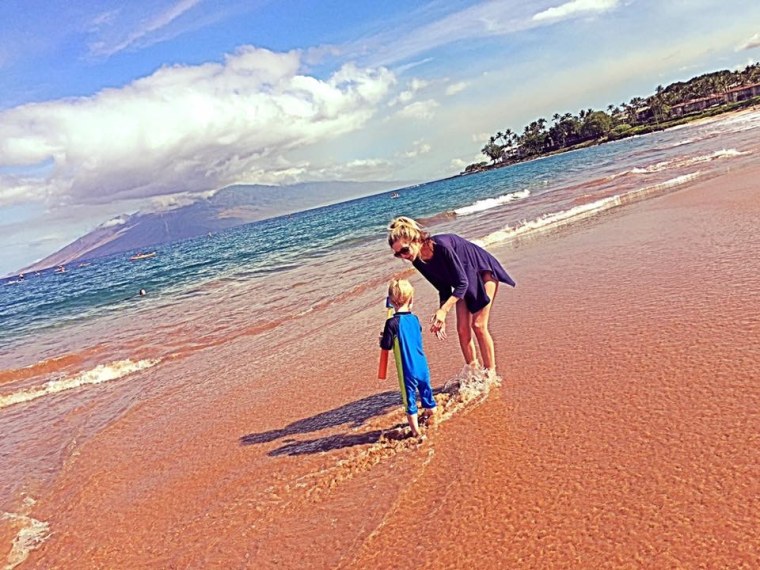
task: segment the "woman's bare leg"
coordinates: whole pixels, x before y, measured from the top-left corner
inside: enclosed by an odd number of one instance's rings
[[[463,300],[459,300],[456,305],[457,330],[460,346],[466,363],[470,365],[477,365],[478,363],[475,343],[472,337],[472,316]]]
[[[494,371],[496,367],[495,356],[495,351],[493,339],[488,328],[490,313],[498,288],[498,282],[489,271],[482,275],[486,292],[492,301],[482,309],[472,315],[472,328],[478,343],[485,368]]]

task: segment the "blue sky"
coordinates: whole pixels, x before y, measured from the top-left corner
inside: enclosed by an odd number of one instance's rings
[[[748,0],[497,0],[483,1],[445,0],[396,2],[269,0],[99,0],[3,0],[0,4],[0,276],[42,258],[119,214],[181,206],[233,183],[285,184],[310,181],[424,181],[450,176],[481,157],[478,152],[489,135],[507,128],[519,130],[534,118],[591,107],[599,109],[653,93],[657,86],[719,69],[735,69],[760,59],[760,3]]]

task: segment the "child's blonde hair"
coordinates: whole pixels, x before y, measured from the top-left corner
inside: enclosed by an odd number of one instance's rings
[[[405,279],[393,279],[390,283],[388,289],[388,296],[392,305],[395,307],[399,307],[408,303],[413,297],[414,293],[414,289],[411,283]]]
[[[425,242],[431,235],[417,222],[413,219],[406,217],[397,217],[389,224],[388,231],[388,243],[391,247],[398,239],[403,239],[410,242]]]

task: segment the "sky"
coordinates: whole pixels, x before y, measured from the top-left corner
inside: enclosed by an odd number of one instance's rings
[[[1,0],[0,5],[0,276],[37,261],[120,214],[184,206],[233,183],[284,184],[315,181],[428,181],[454,175],[470,163],[485,159],[479,152],[489,135],[508,128],[518,131],[533,119],[589,108],[600,109],[654,93],[656,87],[720,69],[739,69],[760,59],[760,3],[755,0],[406,0],[402,2],[275,0]]]

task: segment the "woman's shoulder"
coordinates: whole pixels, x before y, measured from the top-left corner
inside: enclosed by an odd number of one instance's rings
[[[478,244],[463,237],[457,234],[449,233],[451,234],[439,234],[433,237],[437,238],[436,244],[440,250],[448,250],[452,255],[465,256],[473,258],[480,258],[485,257],[490,259],[492,257],[490,253]]]
[[[437,234],[431,237],[435,244],[453,250],[469,247],[470,245],[474,245],[473,243],[457,234],[451,233],[445,234]]]
[[[436,245],[441,245],[449,247],[451,246],[460,240],[464,239],[456,234],[450,233],[444,234],[436,234],[430,237]]]

